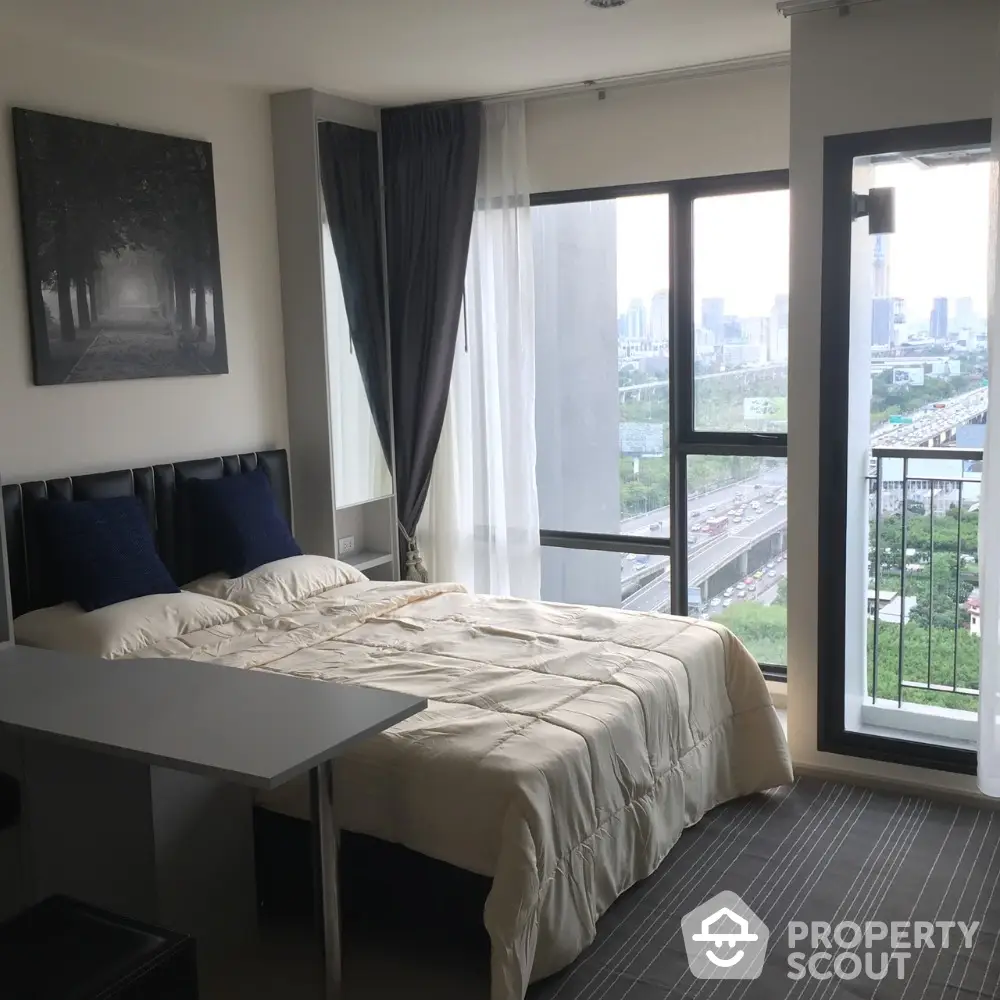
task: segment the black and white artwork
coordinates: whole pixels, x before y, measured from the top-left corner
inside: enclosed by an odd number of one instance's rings
[[[36,385],[224,373],[228,371],[211,148],[209,143],[14,108],[14,133],[26,269],[34,380]]]

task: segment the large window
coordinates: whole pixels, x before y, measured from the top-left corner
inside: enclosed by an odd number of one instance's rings
[[[636,189],[545,195],[532,202],[536,282],[537,469],[543,549],[542,595],[544,599],[716,618],[733,628],[760,660],[781,672],[786,660],[785,583],[785,468],[787,416],[788,210],[787,174],[767,174],[658,185]]]

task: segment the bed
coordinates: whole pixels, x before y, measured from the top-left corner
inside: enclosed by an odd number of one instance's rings
[[[712,623],[664,616],[475,596],[452,584],[374,583],[314,561],[309,572],[276,563],[231,585],[200,563],[181,487],[187,478],[211,478],[263,467],[285,514],[290,510],[286,455],[270,452],[3,488],[15,616],[52,603],[32,533],[31,502],[47,495],[75,499],[135,494],[147,508],[162,557],[178,582],[216,593],[239,608],[228,620],[149,642],[128,655],[178,657],[395,690],[428,697],[429,709],[347,754],[336,765],[337,820],[344,829],[396,844],[492,880],[482,919],[491,939],[492,1000],[521,1000],[529,984],[565,968],[594,939],[597,919],[625,889],[653,872],[685,829],[724,801],[787,783],[793,778],[786,743],[758,665],[730,631]]]

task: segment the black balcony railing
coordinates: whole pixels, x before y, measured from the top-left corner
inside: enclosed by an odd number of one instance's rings
[[[874,702],[890,700],[901,706],[905,704],[974,711],[978,708],[980,638],[978,532],[982,450],[874,448],[869,471],[868,642],[868,697]]]

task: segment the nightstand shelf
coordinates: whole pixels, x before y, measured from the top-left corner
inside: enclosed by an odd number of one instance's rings
[[[341,559],[359,571],[363,572],[391,563],[394,557],[391,553],[381,553],[370,551],[361,551],[363,552],[345,554]]]

